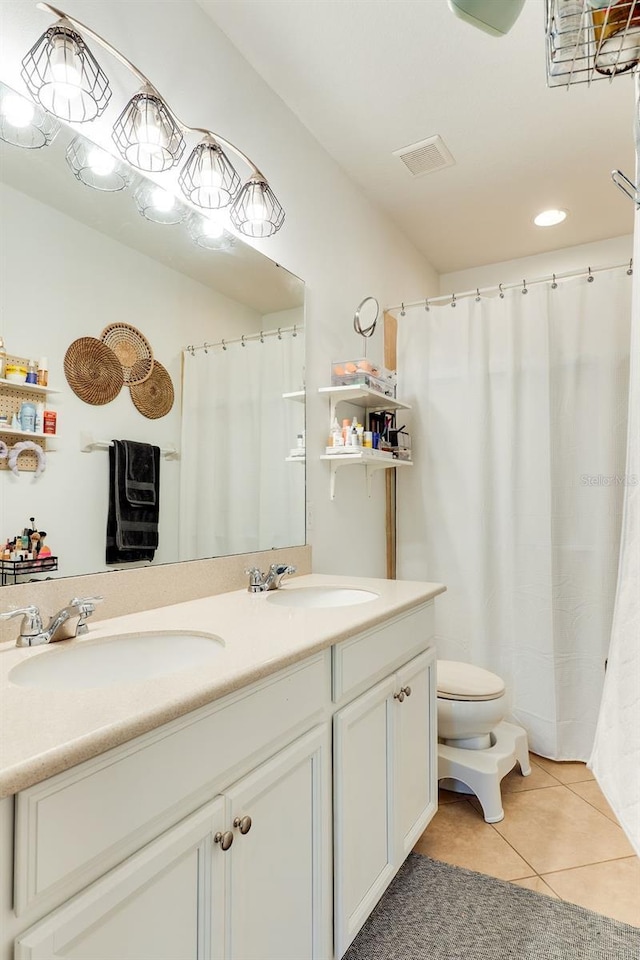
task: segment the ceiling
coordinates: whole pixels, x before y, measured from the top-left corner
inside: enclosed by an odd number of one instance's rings
[[[632,76],[556,89],[546,88],[543,0],[528,0],[516,25],[505,38],[493,38],[454,17],[444,0],[197,0],[232,42],[354,181],[392,218],[440,273],[546,252],[633,232],[633,204],[610,183],[610,170],[617,168],[634,175],[634,88]],[[439,133],[455,159],[455,165],[415,179],[392,152]],[[553,207],[568,209],[569,216],[562,226],[535,228],[531,218],[541,210]]]

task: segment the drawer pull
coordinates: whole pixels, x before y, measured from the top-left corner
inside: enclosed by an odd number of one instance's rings
[[[404,701],[405,697],[404,687],[398,693],[394,693],[393,697],[401,703]]]
[[[214,842],[220,844],[222,850],[227,851],[231,846],[233,842],[233,835],[232,831],[226,831],[223,833],[219,831],[214,835]]]
[[[407,697],[411,696],[411,687],[407,685],[406,687],[400,689],[402,689],[403,690]]]
[[[236,817],[233,822],[233,826],[239,829],[242,835],[246,835],[250,831],[252,824],[252,820],[250,816],[246,815],[242,817]]]

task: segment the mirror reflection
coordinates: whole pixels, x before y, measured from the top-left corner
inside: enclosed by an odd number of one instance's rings
[[[106,538],[114,439],[158,446],[158,476],[144,476],[137,497],[157,497],[157,546],[152,552],[154,564],[304,544],[304,283],[230,233],[223,224],[208,220],[77,136],[63,126],[48,145],[34,149],[23,132],[16,145],[0,140],[0,329],[6,353],[0,387],[0,450],[2,584],[35,577],[72,575],[107,570]],[[18,568],[11,562],[11,543],[27,529],[40,533],[49,568]],[[111,349],[119,361],[110,382],[103,365],[89,357]],[[153,374],[136,385],[127,377],[139,362],[148,362]],[[21,115],[12,103],[0,126],[2,136]],[[140,360],[141,343],[147,343],[153,358]],[[19,443],[35,444],[46,456],[33,449],[14,450]],[[0,84],[0,110],[9,91]],[[112,381],[123,370],[122,386]],[[148,493],[145,480],[156,486]]]

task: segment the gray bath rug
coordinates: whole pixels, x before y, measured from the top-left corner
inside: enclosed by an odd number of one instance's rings
[[[640,956],[640,930],[584,909],[487,876],[448,865],[417,854],[411,854],[345,955],[344,960],[638,960]]]

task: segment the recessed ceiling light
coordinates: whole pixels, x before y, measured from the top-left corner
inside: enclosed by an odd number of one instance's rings
[[[556,209],[551,209],[540,212],[534,219],[534,223],[538,226],[544,227],[557,225],[565,220],[567,216],[567,211]]]

